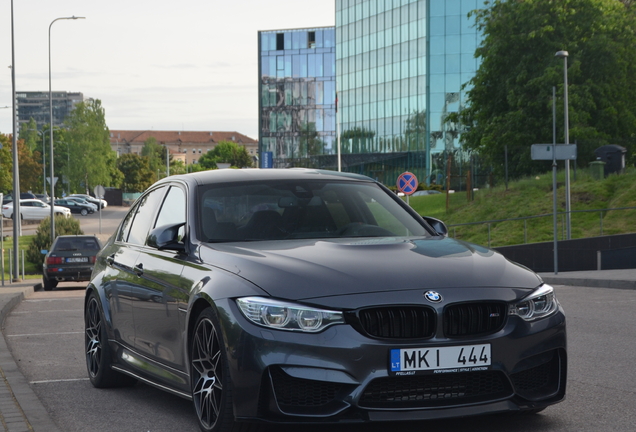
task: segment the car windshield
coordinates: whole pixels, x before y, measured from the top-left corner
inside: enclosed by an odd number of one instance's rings
[[[99,251],[100,249],[98,242],[92,238],[76,238],[74,239],[59,239],[55,246],[54,250],[59,251],[82,250],[86,250]]]
[[[198,221],[201,240],[209,242],[244,241],[313,238],[377,237],[426,236],[430,235],[424,226],[410,214],[392,197],[376,184],[370,182],[302,181],[286,181],[250,182],[201,186],[199,190],[200,206],[198,214]]]

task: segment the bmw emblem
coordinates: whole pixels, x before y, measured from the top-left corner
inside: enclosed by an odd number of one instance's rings
[[[438,303],[442,301],[442,295],[435,291],[428,291],[424,293],[424,297],[431,302],[436,303]]]

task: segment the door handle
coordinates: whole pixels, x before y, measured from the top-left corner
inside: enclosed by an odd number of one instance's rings
[[[143,274],[143,265],[141,262],[134,267],[134,271],[137,276],[142,276]]]

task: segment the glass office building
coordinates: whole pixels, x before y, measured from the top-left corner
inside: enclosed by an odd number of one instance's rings
[[[413,171],[421,182],[441,182],[444,176],[446,156],[451,153],[461,156],[459,145],[459,128],[444,121],[448,114],[459,110],[465,100],[466,89],[461,88],[475,73],[479,61],[473,56],[481,38],[468,13],[478,7],[478,0],[336,0],[336,25],[335,30],[336,78],[338,97],[337,125],[330,121],[328,125],[323,122],[322,133],[334,138],[336,126],[340,135],[342,170],[368,175],[387,184],[394,184],[400,172]],[[293,166],[315,166],[332,169],[336,166],[335,155],[336,143],[330,141],[319,155],[303,164],[296,160]],[[263,123],[261,128],[263,149],[272,149],[270,142]],[[261,70],[263,102],[269,93],[279,93],[264,85],[263,64]],[[276,154],[285,158],[290,158],[289,146],[283,142]],[[262,122],[269,120],[270,127],[276,125],[266,114],[267,107],[261,104]],[[268,103],[281,105],[279,97]],[[261,61],[267,55],[261,47]],[[271,76],[275,67],[269,62]],[[294,158],[303,154],[296,152]]]
[[[335,83],[336,76],[335,65],[335,28],[323,28],[301,29],[259,32],[259,106],[260,110],[259,125],[259,142],[261,158],[260,165],[264,167],[324,167],[323,156],[334,154],[336,134],[335,99],[336,94]]]

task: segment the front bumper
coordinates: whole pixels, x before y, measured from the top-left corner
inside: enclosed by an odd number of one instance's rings
[[[224,322],[226,337],[230,342],[228,354],[234,392],[235,414],[238,419],[295,423],[416,420],[433,419],[542,408],[563,400],[565,396],[567,365],[565,317],[561,309],[551,317],[532,323],[527,323],[517,317],[508,317],[502,329],[487,336],[449,340],[438,336],[422,341],[400,341],[369,338],[348,325],[333,326],[318,334],[298,333],[272,330],[254,325],[243,317],[232,300],[225,304],[230,322]],[[487,370],[447,373],[432,373],[409,376],[396,376],[389,373],[390,350],[400,348],[430,347],[483,344],[491,344],[492,364]]]

